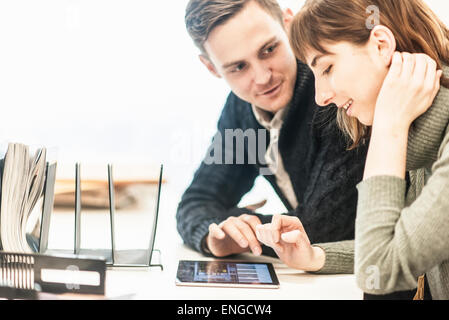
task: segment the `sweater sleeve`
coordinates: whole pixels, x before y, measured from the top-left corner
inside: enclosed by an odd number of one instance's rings
[[[244,213],[253,213],[248,210],[237,206],[243,196],[251,189],[258,174],[257,166],[246,161],[242,164],[238,164],[236,150],[234,144],[225,143],[225,130],[242,128],[239,123],[241,115],[237,107],[246,108],[237,97],[231,93],[228,98],[219,121],[217,132],[206,156],[197,170],[191,183],[184,193],[178,207],[176,216],[177,222],[177,229],[185,243],[194,249],[207,255],[202,245],[202,241],[208,233],[208,228],[211,223],[219,223],[231,216],[238,216]],[[258,215],[262,222],[266,223],[270,221],[270,217]],[[231,153],[234,157],[231,162],[227,158]],[[232,150],[225,149],[232,145]],[[246,160],[248,155],[244,154]]]
[[[358,285],[364,292],[372,294],[386,294],[396,291],[408,290],[416,288],[418,277],[449,258],[449,146],[446,138],[446,145],[442,145],[439,158],[432,167],[432,174],[420,194],[410,206],[406,207],[405,203],[406,193],[406,184],[404,180],[393,176],[375,176],[360,183],[358,187],[359,193],[359,199],[356,224],[355,251],[355,271]]]
[[[354,274],[354,240],[348,240],[346,241],[340,241],[327,243],[323,243],[314,245],[319,247],[323,249],[325,253],[325,263],[322,269],[318,271],[314,272],[309,272],[316,274]]]

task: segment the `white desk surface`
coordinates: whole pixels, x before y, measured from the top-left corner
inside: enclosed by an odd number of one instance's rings
[[[356,284],[354,275],[318,275],[310,274],[289,268],[278,259],[264,256],[258,257],[248,254],[238,256],[239,260],[272,262],[280,282],[280,289],[218,288],[208,287],[183,287],[175,285],[176,272],[179,260],[206,260],[210,259],[203,256],[184,245],[176,230],[175,214],[177,202],[173,202],[174,197],[166,189],[162,195],[159,216],[159,220],[155,248],[162,250],[161,261],[164,267],[163,271],[156,267],[150,268],[108,268],[106,276],[106,298],[135,299],[206,300],[254,300],[285,300],[344,299],[357,300],[363,298],[363,294]],[[135,211],[121,212],[117,210],[115,219],[116,231],[116,245],[122,243],[136,241],[147,243],[148,227],[143,221],[150,215]],[[82,211],[81,228],[81,247],[88,243],[97,248],[110,248],[110,234],[108,230],[108,214],[88,211]],[[56,210],[52,216],[49,238],[49,247],[61,249],[73,248],[73,225],[74,219],[73,210],[59,212]]]
[[[176,270],[179,259],[205,259],[204,257],[182,245],[177,244],[172,251],[163,250],[163,258],[164,270],[160,272],[160,268],[143,269],[124,269],[114,268],[107,271],[107,282],[106,295],[111,298],[123,296],[124,298],[137,299],[205,300],[212,300],[216,299],[223,300],[283,300],[346,299],[353,300],[362,299],[362,293],[355,283],[354,275],[312,275],[288,268],[277,259],[266,257],[255,257],[248,254],[241,257],[247,261],[267,261],[273,263],[280,282],[280,289],[215,288],[203,287],[183,287],[175,285]]]

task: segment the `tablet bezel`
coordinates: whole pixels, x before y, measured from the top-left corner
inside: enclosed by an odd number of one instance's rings
[[[179,260],[176,275],[176,285],[181,286],[211,287],[221,287],[244,288],[265,288],[276,289],[280,287],[280,284],[272,263],[266,262],[255,262],[239,260]],[[272,282],[271,284],[263,283],[246,283],[224,282],[206,282],[196,281],[188,282],[182,281],[178,278],[178,274],[180,266],[183,262],[195,263],[199,262],[204,263],[213,263],[217,262],[226,263],[240,264],[259,265],[263,265],[267,266]]]

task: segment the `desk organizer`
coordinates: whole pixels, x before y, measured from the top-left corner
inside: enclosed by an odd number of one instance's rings
[[[115,195],[112,168],[111,164],[108,165],[109,216],[111,240],[111,248],[105,249],[84,249],[80,247],[81,239],[81,209],[80,164],[77,162],[75,170],[75,224],[74,249],[70,252],[63,250],[46,250],[48,239],[44,239],[46,244],[42,247],[48,253],[52,254],[61,252],[94,257],[103,257],[106,261],[106,265],[114,267],[159,267],[163,271],[163,266],[161,262],[161,252],[154,248],[154,243],[156,234],[159,206],[163,169],[162,164],[160,170],[153,223],[151,228],[149,228],[150,238],[148,248],[144,249],[116,250],[115,231],[115,224],[114,220],[115,212]],[[154,253],[158,253],[158,263],[152,264]]]
[[[0,297],[11,299],[19,298],[26,299],[36,299],[39,292],[60,293],[99,294],[104,296],[105,290],[105,283],[106,265],[104,260],[96,259],[90,259],[83,257],[73,257],[53,256],[38,254],[12,253],[0,252]]]

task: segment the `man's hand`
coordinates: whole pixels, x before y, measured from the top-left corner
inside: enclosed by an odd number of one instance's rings
[[[219,257],[251,251],[257,256],[258,256],[263,252],[260,244],[256,237],[256,227],[262,223],[257,216],[247,214],[243,214],[238,217],[230,217],[218,225],[214,223],[209,226],[209,233],[206,239],[206,243],[208,248],[214,256]]]
[[[258,226],[256,233],[258,240],[268,246],[272,247],[281,260],[289,267],[306,271],[318,271],[324,266],[325,254],[321,248],[312,246],[304,229],[300,220],[296,217],[281,215],[274,215],[271,223]]]

